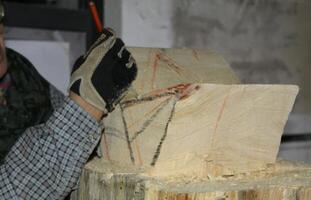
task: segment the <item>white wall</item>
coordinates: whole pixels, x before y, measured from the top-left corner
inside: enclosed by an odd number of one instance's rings
[[[69,43],[62,42],[42,41],[20,40],[6,40],[6,46],[11,48],[20,53],[28,59],[35,67],[42,76],[58,89],[64,93],[64,94],[68,94],[67,89],[69,84],[70,70],[71,69],[69,59]]]
[[[173,13],[173,5],[171,0],[133,0],[129,1],[125,0],[122,0],[122,37],[125,42],[128,46],[153,47],[161,47],[163,48],[172,47],[174,41],[173,38],[173,27],[171,18]]]
[[[64,93],[66,94],[69,80],[70,70],[74,62],[79,56],[85,52],[86,40],[86,34],[80,32],[58,31],[54,31],[39,29],[23,28],[9,27],[5,27],[5,37],[6,45],[21,53],[29,59],[43,76]]]

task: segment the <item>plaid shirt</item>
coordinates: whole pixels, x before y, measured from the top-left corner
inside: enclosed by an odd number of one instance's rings
[[[67,97],[63,101],[63,96],[58,93],[53,93],[52,87],[51,98],[52,105],[57,108],[46,123],[33,127],[27,129],[24,134],[20,137],[7,156],[4,165],[0,166],[0,200],[44,200],[42,199],[57,200],[62,199],[66,197],[77,183],[82,169],[88,158],[100,140],[101,132],[101,126],[81,108]]]

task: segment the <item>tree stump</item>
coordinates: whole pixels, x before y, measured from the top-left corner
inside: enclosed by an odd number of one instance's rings
[[[300,164],[281,161],[274,164],[268,164],[264,169],[247,173],[242,173],[229,176],[224,175],[212,178],[208,177],[182,177],[184,176],[166,178],[148,177],[138,169],[134,169],[130,166],[123,166],[119,164],[98,159],[94,159],[87,165],[83,171],[78,189],[71,195],[71,200],[285,200],[307,200],[311,199],[311,166]]]

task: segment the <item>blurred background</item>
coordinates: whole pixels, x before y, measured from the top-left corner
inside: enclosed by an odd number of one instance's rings
[[[243,83],[299,84],[301,90],[286,127],[280,150],[279,157],[284,159],[305,161],[311,163],[311,11],[311,1],[305,0],[156,0],[108,0],[104,1],[94,0],[97,8],[105,26],[113,28],[128,46],[142,47],[179,48],[205,48],[212,49],[224,56]],[[96,31],[89,12],[86,0],[18,0],[14,1],[5,1],[7,12],[5,35],[8,45],[20,52],[33,62],[43,76],[65,93],[71,66],[76,58],[83,53],[96,37]]]

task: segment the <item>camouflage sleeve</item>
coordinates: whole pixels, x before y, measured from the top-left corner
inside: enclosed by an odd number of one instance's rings
[[[65,98],[64,94],[60,91],[54,86],[50,84],[50,88],[49,86],[50,92],[50,99],[53,109],[55,110],[60,107],[63,103]]]
[[[65,198],[77,183],[83,167],[95,147],[98,143],[100,139],[102,129],[98,123],[73,101],[66,97],[63,104],[59,108],[54,111],[52,115],[46,123],[27,129],[24,134],[20,137],[11,150],[5,160],[5,163],[0,168],[0,200],[10,200],[25,199],[56,200]]]

